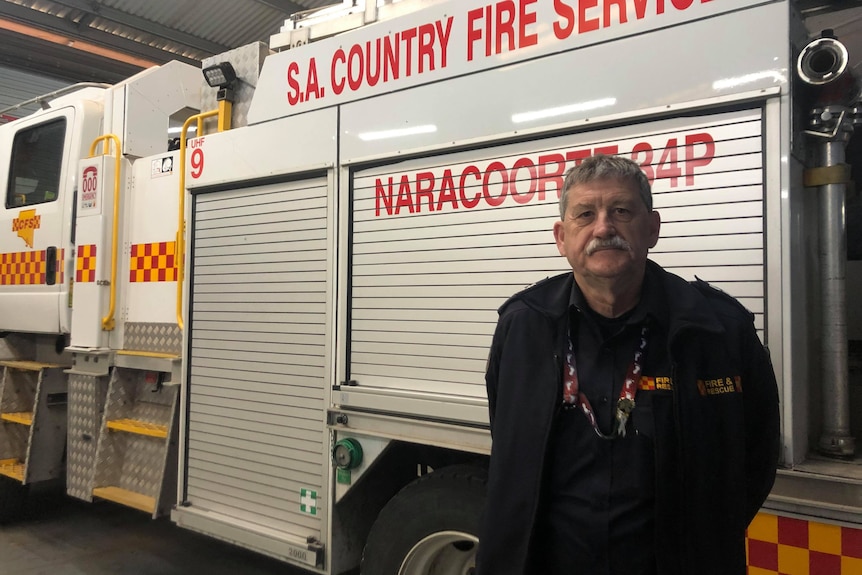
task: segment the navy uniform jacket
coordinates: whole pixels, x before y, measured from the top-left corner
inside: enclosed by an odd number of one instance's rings
[[[656,556],[659,575],[745,575],[744,531],[768,495],[774,480],[779,449],[779,416],[777,386],[768,355],[757,336],[751,316],[736,300],[700,281],[690,283],[648,261],[647,270],[668,300],[668,340],[648,345],[665,345],[672,364],[673,393],[654,396],[656,492],[655,502]],[[493,439],[486,506],[481,525],[477,575],[537,575],[530,545],[540,499],[551,429],[562,399],[562,369],[567,345],[566,320],[574,274],[569,272],[543,281],[513,296],[502,306],[489,357],[486,379]]]

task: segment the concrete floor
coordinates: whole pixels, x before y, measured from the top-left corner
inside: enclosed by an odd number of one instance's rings
[[[287,565],[281,562],[219,542],[176,526],[167,519],[151,520],[143,513],[107,502],[89,504],[66,497],[61,492],[53,491],[31,494],[25,514],[21,521],[10,525],[0,525],[0,575],[283,575],[308,575],[308,572]]]

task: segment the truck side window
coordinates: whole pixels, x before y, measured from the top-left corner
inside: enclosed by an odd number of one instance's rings
[[[66,119],[59,119],[21,131],[16,134],[13,142],[6,204],[6,208],[13,208],[55,201],[58,197],[66,126]]]

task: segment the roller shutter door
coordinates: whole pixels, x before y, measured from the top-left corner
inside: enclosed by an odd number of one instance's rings
[[[699,277],[738,297],[754,313],[759,330],[764,327],[764,188],[761,111],[757,109],[689,118],[678,118],[398,163],[354,174],[351,330],[351,377],[362,388],[437,398],[441,403],[440,418],[446,418],[446,398],[485,398],[483,374],[498,307],[513,293],[543,278],[571,269],[553,244],[552,225],[559,216],[557,200],[563,172],[581,157],[596,152],[617,153],[636,160],[653,180],[654,205],[662,217],[661,239],[651,254],[652,259],[685,278]]]
[[[189,375],[187,500],[192,506],[266,531],[273,530],[303,543],[309,536],[322,542],[321,521],[325,514],[325,409],[326,371],[327,185],[324,179],[268,186],[252,190],[227,191],[196,195],[193,236]]]

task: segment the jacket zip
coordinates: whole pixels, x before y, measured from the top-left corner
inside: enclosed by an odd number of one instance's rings
[[[672,397],[673,403],[674,429],[676,441],[677,458],[677,473],[679,485],[682,495],[679,499],[681,523],[681,532],[686,539],[691,536],[691,530],[688,525],[689,521],[688,497],[686,496],[688,492],[686,476],[684,472],[685,451],[681,417],[681,410],[679,398],[681,382],[678,378],[678,364],[674,350],[674,344],[679,341],[682,333],[686,331],[697,331],[698,327],[687,324],[683,324],[672,334],[668,333],[668,351],[671,364],[671,376],[673,383],[673,393]],[[681,553],[680,560],[681,573],[688,573],[688,557],[686,553]],[[686,542],[685,548],[689,547]]]
[[[556,402],[551,414],[547,421],[544,431],[544,446],[537,471],[537,490],[533,500],[531,516],[530,536],[528,540],[524,562],[521,567],[521,572],[525,572],[526,567],[530,557],[530,553],[533,548],[534,538],[536,531],[535,527],[545,472],[544,464],[547,458],[547,453],[550,448],[550,434],[559,412],[561,409],[561,402]],[[558,353],[552,354],[552,361],[554,369],[553,373],[557,374],[559,383],[557,386],[556,398],[562,398],[562,356]],[[553,320],[546,317],[552,327],[552,332],[558,332],[554,344],[558,345],[560,337],[559,331],[554,324]]]
[[[688,501],[685,495],[687,491],[686,478],[683,469],[684,456],[683,435],[681,427],[681,420],[679,396],[678,364],[673,357],[673,352],[669,350],[671,354],[671,381],[674,382],[672,395],[675,439],[676,439],[677,462],[676,463],[678,480],[682,496],[678,498],[680,508],[679,512],[682,519],[681,531],[688,537],[689,529],[687,525],[688,521]],[[683,552],[680,557],[679,564],[682,573],[688,573],[687,566],[687,555]]]

